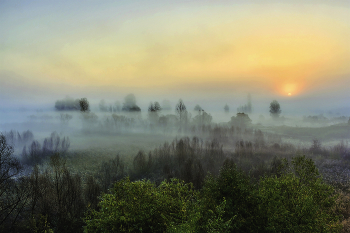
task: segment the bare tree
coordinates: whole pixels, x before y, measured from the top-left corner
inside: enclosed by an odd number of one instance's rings
[[[14,157],[12,155],[14,151],[12,147],[6,143],[6,139],[4,135],[0,134],[0,230],[6,229],[11,231],[12,228],[15,224],[20,214],[27,203],[29,196],[26,188],[24,187],[26,183],[20,178],[16,179],[22,170],[22,167],[19,161]]]
[[[185,122],[186,120],[187,122],[187,112],[186,107],[183,101],[182,100],[181,98],[176,106],[176,112],[179,117],[180,125],[180,130],[182,130],[182,126]]]

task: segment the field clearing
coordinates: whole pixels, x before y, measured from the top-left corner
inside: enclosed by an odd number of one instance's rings
[[[297,141],[304,142],[310,142],[314,139],[318,139],[325,143],[330,144],[330,142],[338,142],[342,140],[350,140],[350,125],[343,123],[329,126],[321,127],[302,127],[280,126],[259,126],[259,129],[266,133],[275,133],[286,139],[288,139],[297,142]]]

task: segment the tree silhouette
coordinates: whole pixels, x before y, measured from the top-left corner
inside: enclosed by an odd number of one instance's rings
[[[90,111],[89,107],[89,103],[87,99],[88,98],[82,98],[79,100],[80,110],[80,111],[84,112],[88,112]]]
[[[279,101],[273,100],[270,104],[270,111],[269,109],[270,115],[274,118],[278,118],[281,112],[280,105],[278,102]]]
[[[194,108],[194,110],[199,112],[203,110],[201,106],[197,104]]]
[[[159,103],[158,102],[154,102],[154,104],[151,102],[148,109],[149,112],[158,112],[162,110],[162,109]]]
[[[185,121],[187,117],[187,112],[186,107],[183,101],[182,100],[181,98],[176,106],[176,112],[179,117],[180,123],[180,130],[182,129],[182,125]]]
[[[124,103],[122,109],[122,111],[135,112],[140,112],[141,110],[136,104],[136,99],[134,95],[135,94],[128,94],[124,99]]]
[[[230,110],[228,105],[226,104],[224,107],[224,109],[225,113],[229,113],[229,109]]]

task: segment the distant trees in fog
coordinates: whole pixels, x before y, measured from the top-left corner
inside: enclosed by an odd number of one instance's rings
[[[194,111],[198,111],[199,112],[203,110],[201,106],[197,104],[194,108]]]
[[[64,125],[68,125],[69,121],[74,117],[72,115],[68,114],[61,113],[59,118],[63,126]]]
[[[231,119],[230,124],[234,126],[238,126],[244,128],[249,127],[252,121],[249,117],[248,114],[242,113],[237,113],[236,117],[234,116],[231,117]]]
[[[239,107],[238,109],[237,107],[237,112],[250,113],[252,113],[252,109],[251,96],[252,95],[248,94],[248,100],[247,104],[244,105]]]
[[[105,100],[103,99],[102,99],[99,104],[99,110],[103,112],[107,112],[108,111],[108,107]]]
[[[79,98],[74,100],[74,99],[70,97],[67,97],[61,100],[57,100],[55,103],[55,109],[61,111],[67,111],[76,110],[80,110]]]
[[[74,99],[70,97],[67,97],[61,100],[57,100],[55,103],[55,109],[59,111],[76,111],[81,110],[79,111],[85,112],[90,111],[90,108],[88,100],[86,98],[76,99],[74,101]]]
[[[188,113],[187,112],[186,107],[183,101],[182,100],[181,98],[176,106],[176,112],[179,117],[180,125],[180,129],[182,129],[182,125],[186,122],[187,122]]]
[[[158,112],[162,110],[162,109],[159,103],[157,102],[151,103],[153,102],[151,102],[148,108],[148,112]]]
[[[117,101],[113,104],[107,104],[105,100],[103,98],[99,103],[99,110],[102,112],[117,112],[121,111],[120,103],[121,102]]]
[[[153,102],[151,102],[148,108],[148,114],[149,120],[153,123],[157,123],[159,120],[159,116],[158,114],[162,109],[159,103],[157,102],[151,103]]]
[[[281,112],[281,110],[279,102],[277,100],[273,100],[270,104],[270,111],[269,109],[270,115],[274,118],[278,118],[280,116]]]
[[[79,100],[80,110],[82,112],[89,112],[90,110],[90,105],[87,99],[88,98],[82,98]]]
[[[210,125],[212,121],[212,116],[204,111],[205,110],[201,110],[198,115],[193,118],[193,123],[200,126],[205,125]]]
[[[3,134],[5,137],[8,144],[12,146],[19,147],[23,146],[24,145],[33,141],[34,137],[33,133],[32,132],[28,130],[21,133],[17,132],[19,131],[12,130],[8,132],[6,132]]]
[[[134,95],[135,94],[128,94],[124,99],[123,108],[122,106],[122,111],[131,112],[139,112],[141,111],[140,107],[136,105],[136,99]]]
[[[51,133],[50,137],[45,138],[41,147],[41,145],[38,141],[34,140],[32,142],[27,148],[26,144],[23,148],[21,156],[22,161],[24,164],[33,165],[42,163],[42,160],[54,154],[55,153],[59,153],[63,155],[67,152],[70,146],[70,141],[69,137],[65,137],[61,138],[58,134],[57,132],[52,132],[54,133]]]
[[[228,105],[226,104],[224,107],[224,109],[225,113],[229,113],[230,109]]]

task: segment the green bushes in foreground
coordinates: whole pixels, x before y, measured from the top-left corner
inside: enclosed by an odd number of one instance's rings
[[[144,180],[132,182],[127,178],[116,183],[111,193],[102,196],[99,211],[91,210],[85,218],[86,232],[222,232],[339,232],[341,228],[338,218],[333,211],[336,204],[333,188],[322,181],[312,160],[299,156],[292,159],[290,164],[286,159],[280,167],[280,176],[268,176],[261,178],[259,183],[254,182],[230,161],[226,161],[218,176],[209,176],[206,180],[203,188],[200,193],[195,191],[192,185],[175,180],[168,182],[164,181],[157,187],[149,181]]]
[[[144,180],[140,181],[131,182],[128,177],[116,183],[110,194],[103,195],[101,199],[99,211],[91,210],[87,215],[85,221],[87,225],[85,231],[92,232],[164,232],[171,225],[181,224],[188,219],[188,210],[192,201],[196,196],[196,191],[194,191],[192,184],[186,184],[178,180],[174,179],[169,182],[163,182],[157,187],[149,181]]]

